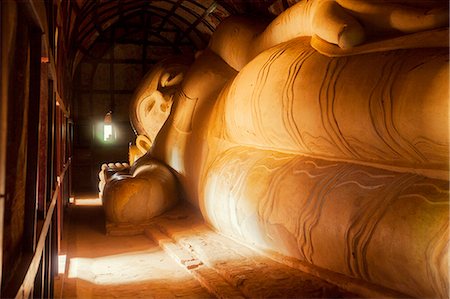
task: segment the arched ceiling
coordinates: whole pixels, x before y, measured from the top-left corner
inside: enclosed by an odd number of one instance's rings
[[[119,24],[126,24],[125,28],[130,30],[115,31],[113,38],[120,38],[126,35],[130,38],[141,39],[145,36],[133,37],[133,29],[145,27],[146,40],[153,40],[169,45],[177,51],[182,52],[178,49],[182,43],[189,43],[198,49],[204,47],[207,42],[208,38],[222,19],[230,15],[230,11],[215,1],[201,1],[202,3],[191,0],[167,0],[159,1],[137,0],[121,0],[119,1],[86,1],[81,7],[70,36],[71,48],[75,66],[81,60],[82,56],[89,53],[97,39],[102,36],[113,26]]]

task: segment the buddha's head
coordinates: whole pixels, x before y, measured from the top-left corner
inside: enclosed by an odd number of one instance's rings
[[[174,58],[170,58],[164,60],[153,66],[140,83],[136,91],[130,106],[130,119],[133,127],[136,133],[147,136],[152,143],[158,133],[170,114],[174,95],[179,89],[181,83],[188,68],[189,62],[182,59]]]

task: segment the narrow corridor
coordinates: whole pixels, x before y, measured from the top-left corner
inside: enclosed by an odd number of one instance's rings
[[[220,298],[241,297],[253,298],[258,297],[273,298],[330,297],[356,297],[352,294],[341,290],[335,286],[296,269],[286,266],[214,232],[204,224],[200,216],[191,207],[182,205],[157,219],[144,228],[145,234],[127,235],[127,228],[112,229],[107,236],[102,206],[90,200],[77,200],[78,205],[70,205],[67,215],[61,254],[61,262],[66,261],[64,272],[55,282],[55,298],[205,298],[216,297]]]

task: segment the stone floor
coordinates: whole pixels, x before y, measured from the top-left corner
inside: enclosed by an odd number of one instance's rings
[[[66,226],[60,256],[66,255],[65,273],[59,276],[55,284],[55,298],[62,298],[240,298],[326,298],[357,297],[355,295],[297,269],[278,262],[267,256],[214,232],[204,223],[199,215],[190,206],[180,205],[174,210],[158,218],[143,229],[144,234],[126,235],[130,230],[126,227],[117,227],[106,234],[104,216],[101,206],[90,205],[86,206],[71,205],[66,217]]]

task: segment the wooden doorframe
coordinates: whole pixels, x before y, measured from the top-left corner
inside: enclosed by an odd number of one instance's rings
[[[0,112],[0,261],[3,261],[3,237],[4,215],[5,193],[5,188],[6,146],[7,118],[7,88],[6,90],[7,58],[4,53],[8,50],[4,48],[6,44],[3,28],[3,23],[5,19],[3,5],[5,5],[3,1],[0,1],[0,62]],[[2,263],[0,263],[0,289],[1,291],[2,271]]]

